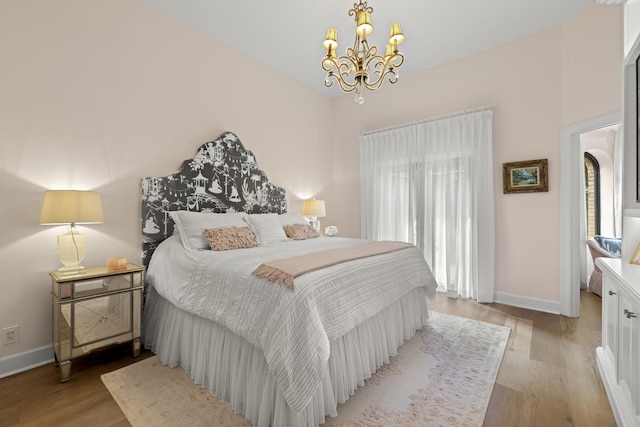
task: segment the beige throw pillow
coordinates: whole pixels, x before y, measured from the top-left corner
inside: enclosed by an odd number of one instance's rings
[[[187,211],[172,211],[170,214],[175,223],[175,229],[173,230],[179,234],[185,249],[190,250],[208,249],[208,245],[202,230],[235,226],[242,227],[246,224],[243,219],[247,214],[243,212],[223,213],[218,213]]]
[[[257,247],[258,245],[254,234],[249,227],[241,227],[231,226],[233,227],[221,228],[205,229],[204,234],[208,241],[211,250],[218,251],[232,250],[239,249]]]
[[[283,228],[287,237],[294,240],[301,240],[320,237],[319,233],[312,225],[308,224],[291,224],[283,226]]]

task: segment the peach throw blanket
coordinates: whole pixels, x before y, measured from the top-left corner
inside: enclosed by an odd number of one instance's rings
[[[256,276],[264,278],[284,285],[291,289],[294,289],[294,278],[304,273],[331,266],[343,262],[390,252],[414,246],[408,243],[393,241],[376,241],[364,245],[348,248],[337,249],[313,253],[270,261],[262,264],[252,273]]]

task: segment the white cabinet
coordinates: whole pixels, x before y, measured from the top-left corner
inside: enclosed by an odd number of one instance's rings
[[[613,366],[617,366],[618,348],[618,342],[619,304],[619,288],[617,280],[613,280],[607,275],[603,273],[603,289],[602,293],[603,297],[602,306],[602,348],[607,358]],[[617,379],[618,374],[616,370],[615,375]]]
[[[595,261],[603,272],[602,347],[597,348],[597,361],[610,403],[619,426],[640,426],[640,266],[629,264],[618,259],[609,259],[599,258]]]
[[[624,392],[628,394],[636,415],[638,414],[638,367],[639,363],[638,352],[638,343],[640,339],[638,335],[638,322],[636,318],[640,304],[635,301],[624,292],[620,292],[620,299],[619,324],[619,348],[618,381]]]

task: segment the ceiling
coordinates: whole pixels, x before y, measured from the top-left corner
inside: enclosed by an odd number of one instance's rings
[[[322,43],[329,27],[338,29],[338,55],[344,54],[346,47],[353,45],[355,20],[347,14],[356,0],[281,0],[259,1],[187,0],[144,0],[150,4],[236,50],[241,52],[330,97],[342,94],[337,88],[328,89],[323,85],[325,74],[321,67],[321,60],[325,53]],[[368,5],[373,7],[372,20],[375,30],[369,37],[370,43],[377,45],[384,51],[390,24],[397,22],[401,24],[406,40],[400,47],[406,58],[404,64],[399,70],[401,76],[427,68],[525,36],[557,25],[576,15],[597,0],[368,0]]]

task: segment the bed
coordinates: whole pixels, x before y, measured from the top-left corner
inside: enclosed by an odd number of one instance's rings
[[[204,145],[171,176],[142,178],[142,207],[141,212],[143,263],[146,267],[142,341],[145,348],[152,350],[166,365],[183,367],[195,381],[258,426],[315,426],[325,423],[371,374],[396,354],[397,348],[430,320],[429,303],[435,293],[436,283],[421,253],[414,246],[390,242],[370,242],[358,239],[320,236],[298,212],[287,212],[286,191],[270,183],[253,155],[233,132],[226,132]],[[299,269],[295,275],[284,267],[294,262]],[[338,255],[355,254],[340,262],[334,262]]]

